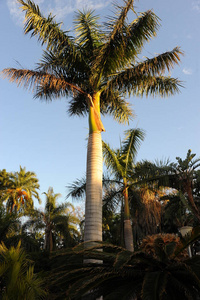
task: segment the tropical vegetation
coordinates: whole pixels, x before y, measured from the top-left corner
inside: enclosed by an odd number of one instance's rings
[[[129,104],[124,98],[128,95],[145,96],[154,95],[169,96],[178,92],[182,82],[165,74],[179,63],[182,52],[179,47],[145,60],[139,57],[146,43],[156,36],[159,25],[159,19],[152,10],[137,14],[133,6],[134,0],[124,1],[123,6],[115,5],[115,13],[113,17],[109,17],[107,22],[100,24],[98,16],[92,11],[77,12],[74,22],[74,32],[63,31],[52,15],[45,17],[40,11],[39,6],[30,0],[18,0],[25,15],[24,32],[32,36],[37,36],[39,42],[46,47],[41,61],[35,70],[10,68],[3,70],[3,75],[19,85],[34,90],[35,97],[44,99],[48,101],[63,96],[69,98],[69,115],[88,115],[89,123],[89,132],[87,162],[86,183],[85,240],[102,240],[102,151],[101,132],[105,130],[101,120],[101,114],[111,114],[119,123],[127,123],[134,116]],[[132,13],[137,17],[129,23],[127,16]]]
[[[140,96],[158,95],[169,96],[179,91],[182,82],[165,74],[180,62],[181,49],[177,47],[172,50],[151,58],[141,59],[145,43],[150,41],[156,34],[159,27],[159,19],[152,10],[138,14],[135,10],[133,0],[124,1],[122,6],[115,5],[114,17],[108,19],[106,23],[101,24],[93,11],[86,10],[75,15],[73,32],[65,32],[52,15],[45,17],[40,11],[39,7],[32,0],[18,0],[25,15],[24,33],[36,37],[45,49],[41,61],[34,70],[9,68],[3,71],[4,75],[19,85],[33,89],[35,97],[51,100],[63,96],[69,99],[69,115],[88,115],[89,129],[86,177],[68,185],[67,202],[62,203],[58,200],[61,195],[51,187],[44,193],[45,197],[44,207],[39,209],[36,204],[40,203],[39,182],[36,173],[20,166],[19,171],[0,170],[0,298],[5,300],[30,299],[72,300],[85,299],[122,299],[147,300],[200,299],[200,159],[189,149],[185,158],[177,157],[175,162],[165,161],[136,161],[136,155],[144,138],[144,131],[138,128],[125,131],[125,138],[117,149],[113,149],[109,144],[101,140],[101,133],[104,129],[101,119],[102,115],[111,114],[117,122],[128,123],[134,114],[125,98],[131,95]],[[74,198],[86,200],[85,216],[81,216],[70,200]],[[102,160],[103,156],[107,172],[102,177]],[[130,22],[127,18],[135,15],[136,19]],[[188,229],[188,235],[181,234],[183,229]]]

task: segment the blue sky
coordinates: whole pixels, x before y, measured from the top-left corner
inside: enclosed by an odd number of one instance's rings
[[[146,131],[146,137],[137,156],[137,160],[146,159],[151,160],[169,158],[174,162],[176,155],[185,158],[188,149],[200,156],[200,141],[199,137],[200,123],[200,103],[199,99],[200,75],[200,0],[141,0],[135,2],[136,12],[142,12],[152,8],[161,20],[161,25],[156,38],[147,44],[143,53],[143,57],[151,57],[155,55],[172,49],[179,45],[185,54],[180,63],[171,73],[172,77],[177,77],[184,82],[184,88],[181,89],[181,93],[167,99],[155,98],[141,98],[131,97],[129,100],[136,114],[136,118],[130,123],[129,128],[139,127]],[[46,192],[49,186],[53,187],[55,192],[63,194],[61,200],[64,201],[67,193],[67,185],[71,183],[77,178],[84,176],[86,167],[86,154],[88,130],[87,118],[68,117],[67,112],[67,99],[61,99],[47,104],[33,98],[33,94],[1,78],[0,79],[0,169],[4,168],[8,171],[18,171],[20,165],[30,171],[34,171],[39,177],[41,197],[45,199],[41,192]],[[0,55],[0,70],[10,67],[34,69],[36,63],[41,59],[42,49],[36,38],[31,38],[23,33],[23,14],[15,0],[0,0],[0,34],[1,38]],[[41,10],[46,16],[51,10],[57,21],[63,21],[62,29],[71,30],[74,11],[83,7],[95,9],[97,14],[101,15],[103,21],[106,15],[112,15],[112,1],[92,0],[37,0]],[[102,138],[115,148],[119,146],[120,137],[123,138],[123,132],[129,127],[117,124],[111,117],[107,117],[102,119],[106,132],[102,134]]]

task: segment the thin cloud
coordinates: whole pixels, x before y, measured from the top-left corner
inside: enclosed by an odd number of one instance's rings
[[[18,25],[22,25],[24,18],[24,14],[21,9],[20,10],[21,4],[16,0],[6,0],[9,11],[12,18],[14,22]],[[35,0],[34,3],[39,5],[43,3],[46,0]]]
[[[197,1],[193,1],[192,4],[192,9],[198,11],[196,12],[200,12],[200,0],[195,0]]]
[[[48,8],[48,11],[53,13],[53,15],[55,15],[57,20],[64,20],[65,17],[69,14],[74,12],[78,10],[87,9],[96,10],[101,9],[109,5],[112,2],[109,0],[105,1],[99,0],[70,0],[66,5],[66,1],[64,0],[54,0]]]
[[[15,0],[7,0],[7,4],[10,14],[13,19],[18,25],[21,24],[22,24],[23,20],[23,14],[19,7],[20,7],[19,3]]]
[[[56,16],[56,20],[60,21],[64,20],[67,15],[74,12],[78,10],[82,10],[84,8],[88,9],[95,10],[101,9],[107,6],[111,3],[111,0],[104,1],[102,0],[68,0],[66,5],[66,0],[35,0],[34,3],[39,5],[41,12],[43,12],[46,17],[50,12],[54,15]],[[5,0],[7,1],[7,5],[11,16],[16,24],[21,25],[24,19],[24,14],[20,9],[20,4],[16,1],[18,0]]]
[[[184,68],[183,71],[184,74],[187,75],[192,75],[192,70],[190,69]]]

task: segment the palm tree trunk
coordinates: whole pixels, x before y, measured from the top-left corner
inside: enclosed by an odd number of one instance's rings
[[[89,133],[87,156],[87,161],[86,184],[86,194],[85,217],[85,228],[84,241],[102,241],[102,175],[103,169],[102,146],[101,133],[104,129],[101,122],[100,115],[100,93],[94,93],[92,98],[89,103]]]
[[[188,199],[191,205],[193,211],[199,222],[200,222],[200,212],[196,205],[194,201],[192,189],[192,183],[188,178],[184,187],[186,192],[188,196]]]
[[[125,248],[130,251],[132,252],[134,251],[133,240],[133,236],[131,223],[130,216],[130,212],[128,198],[128,189],[126,185],[126,180],[125,182],[125,186],[123,194],[124,194],[124,234]]]
[[[102,149],[101,132],[94,132],[89,135],[87,157],[86,190],[85,220],[85,228],[84,241],[102,241]]]

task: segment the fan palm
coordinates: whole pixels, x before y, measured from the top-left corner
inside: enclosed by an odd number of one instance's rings
[[[79,234],[76,226],[78,223],[78,219],[74,216],[68,212],[68,208],[73,206],[69,203],[57,205],[57,200],[61,195],[57,193],[55,194],[52,187],[50,187],[47,193],[43,193],[46,195],[46,201],[45,208],[44,212],[34,209],[30,214],[30,220],[25,223],[24,225],[27,229],[32,227],[32,229],[44,229],[45,231],[44,249],[51,252],[51,251],[56,249],[56,244],[60,242],[61,238],[65,247],[74,245],[77,238]]]
[[[181,85],[178,79],[163,75],[165,71],[171,70],[180,60],[181,51],[179,47],[149,59],[141,60],[137,59],[145,44],[155,36],[159,26],[159,18],[150,10],[142,13],[129,23],[127,17],[130,11],[135,13],[133,6],[134,0],[125,1],[123,6],[116,6],[116,15],[101,26],[98,22],[98,17],[91,11],[78,12],[75,19],[75,37],[69,32],[62,30],[60,24],[55,22],[54,17],[50,14],[46,19],[41,13],[38,6],[30,0],[18,0],[26,14],[24,32],[29,33],[33,36],[37,36],[42,45],[46,45],[47,49],[44,53],[42,60],[35,70],[30,70],[9,68],[3,71],[4,75],[19,85],[33,89],[36,97],[43,98],[47,100],[64,96],[71,97],[69,104],[69,114],[74,115],[89,115],[89,132],[87,162],[87,175],[85,225],[85,240],[102,240],[102,152],[101,133],[104,129],[101,119],[100,113],[113,115],[118,122],[128,122],[133,115],[129,105],[124,99],[124,95],[155,95],[168,96],[178,92]]]
[[[0,197],[2,202],[6,201],[7,210],[11,212],[15,211],[19,211],[20,209],[25,210],[29,210],[27,209],[33,208],[33,198],[36,198],[40,203],[40,200],[38,192],[39,187],[39,182],[37,178],[35,173],[30,171],[26,172],[26,168],[22,168],[20,165],[20,171],[18,172],[11,173],[7,173],[8,175],[5,179],[4,177],[0,193]]]

